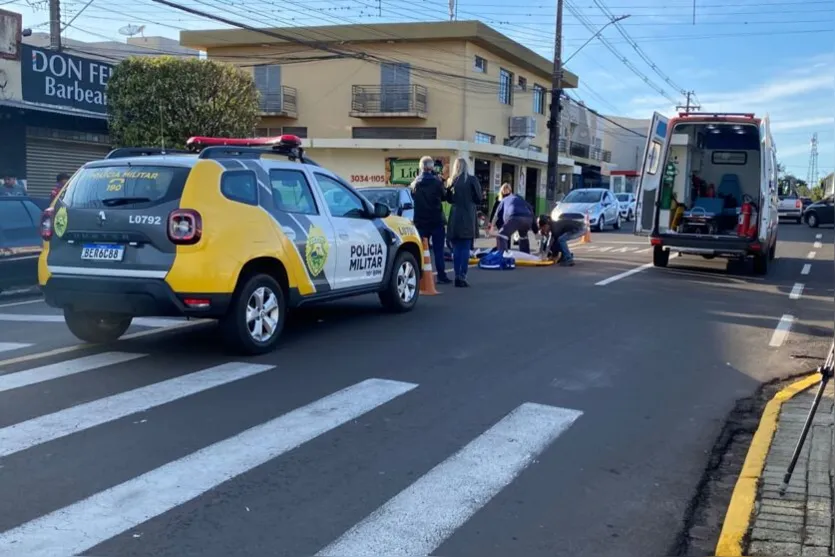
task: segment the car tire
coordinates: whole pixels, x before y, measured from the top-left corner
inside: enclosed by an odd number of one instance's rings
[[[401,251],[396,257],[389,279],[379,294],[380,302],[387,310],[398,313],[408,312],[414,308],[420,295],[420,275],[415,257],[407,251]]]
[[[602,214],[598,219],[598,223],[596,229],[597,232],[603,232],[605,228],[605,218]]]
[[[776,246],[777,244],[776,239],[769,250],[768,255],[768,259],[772,261],[776,259]]]
[[[116,341],[128,330],[132,322],[132,317],[114,314],[85,312],[79,312],[69,309],[64,309],[64,319],[71,333],[82,341],[95,344],[104,344]]]
[[[768,254],[758,254],[753,257],[753,267],[755,275],[765,275],[768,273],[769,263],[769,259]]]
[[[619,213],[616,218],[616,219],[615,223],[613,227],[616,231],[621,229],[621,219]]]
[[[280,285],[272,276],[265,274],[255,274],[247,279],[234,295],[226,315],[222,319],[220,323],[224,339],[233,349],[246,355],[255,355],[267,353],[275,349],[281,335],[287,315],[285,295]]]
[[[816,228],[820,225],[819,224],[818,218],[816,214],[817,213],[811,212],[806,216],[806,221],[807,225],[811,228]]]
[[[656,267],[667,267],[669,260],[670,251],[665,249],[661,246],[654,246],[653,253],[653,265]]]

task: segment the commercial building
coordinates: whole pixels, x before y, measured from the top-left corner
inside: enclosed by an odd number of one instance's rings
[[[49,49],[49,35],[38,33],[24,39],[21,32],[22,20],[20,14],[0,10],[0,37],[13,37],[12,41],[0,45],[0,127],[3,131],[3,147],[0,151],[0,174],[13,176],[26,185],[30,195],[47,195],[55,185],[56,176],[63,172],[71,173],[88,161],[103,157],[111,148],[107,126],[107,82],[116,62],[128,56],[161,54],[164,48],[177,48],[176,52],[188,53],[174,41],[158,37],[130,39],[133,43],[104,42],[94,43],[66,40],[61,51]],[[147,40],[152,45],[149,49],[144,44]]]
[[[478,21],[459,22],[411,23],[281,28],[261,32],[240,30],[182,31],[180,43],[185,47],[204,50],[209,58],[251,68],[261,96],[262,119],[257,133],[268,137],[290,132],[303,138],[311,156],[357,186],[409,184],[416,175],[420,156],[431,155],[444,176],[456,157],[467,157],[485,193],[492,197],[505,181],[542,211],[558,193],[546,191],[547,141],[547,118],[552,62]],[[575,163],[565,143],[559,161],[559,187],[569,189],[574,179]],[[565,71],[562,86],[569,90],[578,86],[578,76]],[[590,156],[593,144],[580,154]]]
[[[646,136],[650,123],[650,119],[637,119],[614,116],[607,116],[605,121],[604,146],[611,154],[610,161],[613,168],[610,173],[610,189],[616,193],[636,193],[646,144]]]

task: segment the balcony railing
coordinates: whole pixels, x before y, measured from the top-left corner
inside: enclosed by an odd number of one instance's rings
[[[558,152],[574,157],[589,159],[609,163],[611,162],[612,155],[611,151],[602,149],[578,142],[571,142],[562,137],[558,143]]]
[[[425,118],[427,114],[427,88],[420,85],[353,85],[350,116],[362,118],[377,117],[398,117]]]
[[[297,118],[297,92],[296,88],[287,86],[282,86],[279,91],[259,91],[260,96],[259,107],[262,114],[267,115],[283,116],[293,118]]]

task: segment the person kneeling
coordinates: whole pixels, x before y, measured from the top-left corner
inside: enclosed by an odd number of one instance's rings
[[[542,253],[545,258],[555,260],[559,259],[560,266],[574,266],[574,257],[568,246],[568,242],[582,236],[585,232],[585,226],[583,222],[569,219],[561,219],[555,222],[547,215],[540,215],[538,222],[540,232],[545,240]]]

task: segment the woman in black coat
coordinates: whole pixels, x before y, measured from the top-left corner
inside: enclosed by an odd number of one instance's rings
[[[478,226],[477,215],[477,208],[482,202],[481,186],[475,176],[469,174],[467,160],[463,158],[459,158],[454,161],[452,176],[448,181],[447,190],[447,200],[452,206],[450,212],[447,233],[453,247],[453,263],[456,287],[465,287],[469,286],[466,279],[473,242],[477,235]]]

